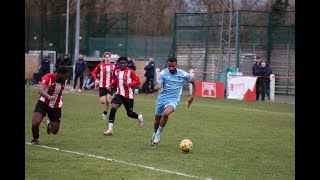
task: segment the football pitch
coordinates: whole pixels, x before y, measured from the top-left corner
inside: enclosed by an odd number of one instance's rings
[[[290,180],[295,179],[295,104],[269,102],[249,101],[195,97],[193,104],[188,109],[186,105],[187,95],[182,95],[180,103],[175,112],[171,114],[162,134],[160,143],[154,146],[150,146],[150,140],[153,130],[154,111],[157,94],[155,96],[140,94],[135,94],[134,111],[138,114],[142,113],[144,117],[144,123],[142,128],[137,128],[137,120],[127,117],[124,106],[118,109],[115,119],[113,136],[104,136],[103,133],[107,127],[108,120],[103,120],[101,116],[103,108],[98,99],[98,92],[70,93],[66,91],[63,96],[64,100],[62,111],[62,118],[58,135],[47,134],[44,123],[40,124],[40,132],[39,145],[28,145],[32,138],[31,125],[32,114],[39,95],[36,91],[36,86],[25,85],[25,179],[67,179],[81,180],[88,179],[194,179],[228,180],[241,179],[269,179]],[[179,142],[183,139],[190,139],[193,143],[193,150],[189,153],[182,152],[179,148]]]

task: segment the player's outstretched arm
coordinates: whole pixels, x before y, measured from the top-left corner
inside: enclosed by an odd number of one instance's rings
[[[192,90],[192,94],[188,99],[186,103],[187,103],[187,104],[188,109],[193,101],[196,91],[196,85],[195,80],[193,77],[190,82],[193,86]]]

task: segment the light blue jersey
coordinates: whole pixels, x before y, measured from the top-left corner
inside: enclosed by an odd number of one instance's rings
[[[180,96],[182,92],[184,83],[184,81],[190,82],[192,78],[191,78],[190,74],[185,71],[181,69],[176,68],[177,72],[174,74],[170,73],[169,69],[165,67],[161,72],[157,81],[157,83],[161,84],[162,88],[159,93],[156,104],[155,113],[157,115],[162,115],[163,111],[168,105],[172,105],[175,110],[180,101]]]

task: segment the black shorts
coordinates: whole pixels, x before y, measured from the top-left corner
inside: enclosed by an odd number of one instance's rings
[[[124,104],[125,108],[127,112],[132,112],[133,110],[134,100],[132,99],[127,98],[118,94],[116,94],[113,99],[112,98],[111,104]]]
[[[112,97],[113,93],[113,90],[112,89],[109,91],[107,91],[107,88],[103,88],[99,87],[99,97],[106,96],[104,95],[110,94]]]
[[[52,108],[48,106],[43,102],[39,100],[38,101],[35,107],[34,112],[39,112],[45,116],[46,116],[47,113],[50,120],[51,121],[53,121],[60,122],[61,118],[61,108]]]

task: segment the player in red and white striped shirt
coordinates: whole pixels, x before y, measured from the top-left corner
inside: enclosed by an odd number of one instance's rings
[[[66,67],[60,67],[55,74],[53,73],[49,73],[43,76],[41,83],[40,81],[40,86],[37,90],[40,96],[34,110],[32,120],[32,132],[33,138],[30,143],[35,145],[39,143],[39,126],[45,116],[48,115],[49,120],[44,121],[46,122],[47,133],[49,134],[54,133],[52,134],[57,134],[59,130],[61,118],[61,109],[63,102],[62,95],[66,85],[68,78],[70,74]]]
[[[124,104],[127,114],[127,116],[138,120],[138,127],[142,127],[143,122],[143,118],[142,114],[139,114],[139,115],[135,112],[133,112],[134,98],[133,90],[132,87],[139,85],[140,85],[140,80],[135,71],[127,67],[127,65],[128,61],[126,57],[121,56],[119,59],[120,64],[120,68],[116,70],[115,74],[116,76],[114,81],[109,85],[108,90],[109,90],[115,85],[117,85],[117,90],[115,95],[111,102],[112,105],[110,113],[109,118],[108,130],[103,133],[108,136],[109,136],[113,134],[113,124],[115,119],[115,115],[118,108],[123,104]]]
[[[113,90],[107,90],[107,88],[110,84],[114,78],[114,74],[116,70],[116,68],[115,64],[111,63],[110,64],[111,57],[111,53],[109,52],[105,52],[103,56],[104,57],[104,61],[98,64],[94,70],[91,73],[94,79],[96,84],[99,85],[99,99],[102,104],[104,104],[104,110],[102,116],[103,119],[107,119],[107,114],[109,109],[109,105],[111,101],[111,98],[113,94]],[[97,73],[99,73],[100,77],[98,80],[97,76]]]

